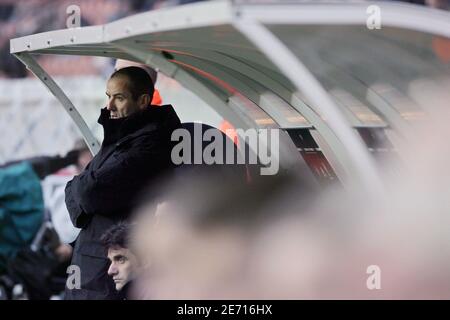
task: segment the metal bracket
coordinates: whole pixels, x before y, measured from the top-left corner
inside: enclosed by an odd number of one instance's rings
[[[23,52],[14,54],[36,77],[40,79],[43,84],[44,84],[60,103],[78,127],[84,139],[93,155],[97,154],[100,148],[99,142],[98,142],[74,105],[63,91],[56,83],[29,53]]]

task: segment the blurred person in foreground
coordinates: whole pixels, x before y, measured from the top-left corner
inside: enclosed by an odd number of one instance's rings
[[[81,274],[81,287],[72,289],[66,286],[65,299],[120,299],[113,281],[107,274],[109,264],[105,254],[105,249],[100,240],[101,235],[111,226],[120,221],[128,219],[133,211],[139,203],[140,197],[150,184],[172,170],[174,166],[171,160],[171,151],[173,147],[171,135],[174,130],[180,127],[180,121],[172,106],[168,105],[158,108],[151,108],[154,84],[148,73],[139,67],[131,66],[115,71],[108,80],[106,90],[108,101],[107,106],[101,110],[101,114],[98,121],[104,128],[104,139],[100,150],[83,172],[67,183],[65,192],[67,208],[74,226],[82,229],[75,243],[74,251],[71,264],[79,266]],[[151,187],[150,191],[157,191]]]
[[[448,184],[450,177],[449,111],[448,106],[450,77],[438,83],[425,81],[415,82],[412,94],[429,113],[420,123],[413,123],[414,135],[409,136],[398,146],[397,151],[403,162],[400,167],[397,162],[387,163],[380,170],[386,191],[383,195],[370,194],[361,188],[330,188],[312,195],[301,188],[301,181],[289,175],[270,178],[266,181],[255,181],[251,189],[243,190],[223,182],[221,188],[211,183],[211,177],[204,177],[203,182],[195,185],[177,185],[175,199],[159,209],[156,218],[143,214],[136,230],[136,253],[140,259],[151,259],[152,265],[136,282],[136,286],[149,290],[144,297],[152,299],[450,299],[450,234],[447,229],[450,224],[450,191]],[[397,174],[390,175],[392,165]]]
[[[137,259],[149,259],[153,263],[136,280],[136,290],[144,293],[144,299],[444,299],[450,298],[450,251],[448,189],[444,189],[443,178],[434,179],[440,183],[435,186],[421,184],[420,174],[413,177],[404,174],[404,181],[388,182],[389,192],[385,198],[373,198],[359,190],[327,190],[313,201],[309,201],[310,195],[304,194],[295,182],[284,178],[253,191],[260,194],[251,200],[255,193],[242,193],[239,204],[234,198],[239,192],[231,189],[222,192],[223,199],[206,191],[202,196],[190,189],[181,203],[167,203],[154,218],[143,213],[136,230]],[[206,180],[204,190],[212,189]],[[445,179],[450,178],[448,168],[445,172]]]

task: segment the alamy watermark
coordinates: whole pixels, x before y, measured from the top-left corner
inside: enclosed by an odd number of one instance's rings
[[[375,265],[371,265],[367,267],[366,272],[366,273],[371,275],[366,279],[366,285],[367,289],[372,290],[378,289],[377,290],[381,289],[381,270],[379,266]]]
[[[69,5],[66,9],[66,13],[68,16],[66,20],[66,24],[67,28],[79,28],[81,25],[81,10],[79,6],[77,5]]]
[[[369,30],[380,29],[381,29],[381,8],[377,5],[371,5],[367,7],[366,12],[369,16],[368,16],[366,21],[366,25]]]
[[[200,128],[194,126],[194,134],[192,138],[190,131],[186,129],[178,129],[172,132],[171,141],[179,142],[172,148],[171,156],[172,162],[177,165],[184,164],[205,164],[209,165],[216,164],[261,164],[260,175],[274,175],[278,173],[279,169],[279,129],[244,129],[226,130],[227,136],[237,136],[242,153],[230,139],[224,139],[222,131],[212,128],[208,129],[203,132]]]
[[[71,265],[67,268],[66,272],[68,275],[66,282],[66,287],[70,290],[77,289],[81,289],[81,271],[79,266],[75,265]]]

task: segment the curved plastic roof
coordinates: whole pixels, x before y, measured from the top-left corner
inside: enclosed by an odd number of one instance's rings
[[[362,141],[353,128],[358,127],[387,127],[404,134],[408,129],[408,122],[420,119],[425,111],[409,96],[410,83],[418,79],[426,79],[440,83],[442,79],[450,79],[449,62],[440,60],[436,54],[434,44],[437,39],[450,40],[450,14],[421,7],[391,3],[346,3],[342,4],[286,3],[261,3],[239,4],[228,1],[211,1],[143,13],[122,19],[105,25],[53,31],[11,40],[11,52],[26,64],[51,89],[70,113],[77,110],[67,101],[63,102],[63,95],[33,60],[32,54],[85,55],[118,58],[145,62],[178,81],[206,101],[237,127],[313,128],[321,135],[348,176],[353,176],[375,186],[377,179],[373,162]],[[381,11],[381,29],[370,30],[366,25],[369,5],[376,5]],[[88,130],[81,125],[82,120],[72,113],[85,136],[89,135]]]

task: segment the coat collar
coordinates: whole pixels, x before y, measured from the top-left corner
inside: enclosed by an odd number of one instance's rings
[[[109,110],[105,108],[101,109],[101,114],[97,122],[102,125],[104,129],[104,138],[103,145],[108,145],[122,140],[126,137],[132,137],[140,135],[148,131],[154,131],[157,127],[166,126],[169,128],[180,123],[180,122],[176,114],[171,105],[166,105],[157,107],[151,106],[146,108],[127,117],[118,119],[111,119]]]

